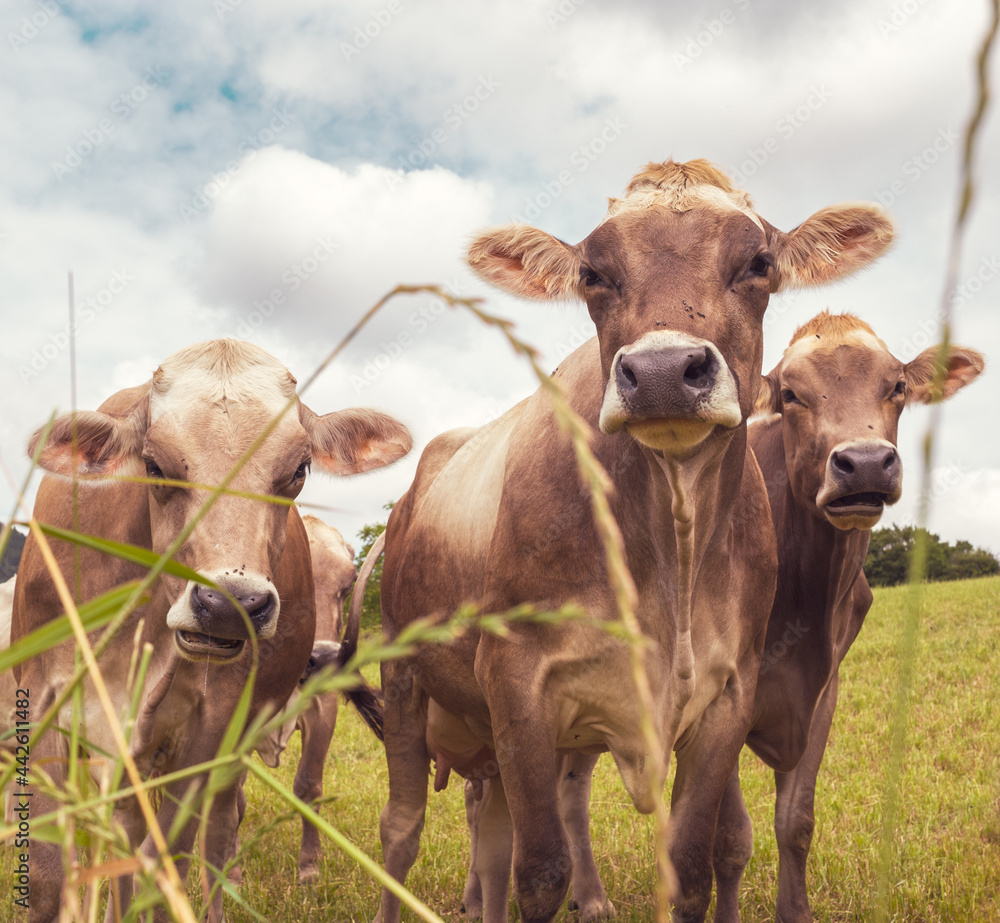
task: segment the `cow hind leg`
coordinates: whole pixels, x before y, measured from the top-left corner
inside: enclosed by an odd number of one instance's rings
[[[614,907],[608,899],[595,862],[589,831],[589,809],[593,771],[599,758],[598,754],[569,753],[560,760],[559,791],[560,809],[569,840],[572,854],[572,899],[569,903],[569,910],[579,910],[579,918],[582,923],[614,916]]]
[[[337,716],[337,705],[336,692],[320,697],[299,719],[302,753],[293,785],[294,794],[311,805],[322,796],[323,769],[335,728]],[[300,884],[312,884],[319,876],[319,860],[322,852],[319,830],[304,817],[302,823],[302,838],[298,868],[298,880]]]
[[[513,830],[503,782],[500,777],[493,777],[485,788],[482,805],[478,815],[477,832],[476,868],[481,885],[483,909],[483,923],[505,923],[508,918],[507,911],[513,847]]]
[[[753,838],[752,824],[742,794],[739,781],[739,769],[737,765],[730,777],[720,806],[715,839],[713,864],[716,878],[716,898],[715,923],[739,923],[739,890],[743,872],[752,854]]]
[[[478,828],[480,811],[483,805],[483,799],[476,801],[474,786],[466,781],[464,790],[466,817],[470,838],[470,863],[460,909],[460,913],[469,920],[477,920],[483,914],[483,897],[482,886],[477,869],[478,855]],[[487,780],[482,783],[484,793],[489,787],[491,782]],[[507,874],[509,880],[509,867]]]
[[[820,700],[814,718],[805,754],[793,771],[786,773],[775,772],[776,787],[775,830],[779,853],[779,877],[776,919],[779,923],[810,923],[813,919],[809,905],[806,881],[806,866],[814,829],[814,803],[816,780],[824,753],[836,705],[838,677],[834,676]]]
[[[420,708],[411,667],[406,661],[383,662],[382,673],[385,702],[384,721],[385,743],[389,780],[389,799],[380,817],[380,834],[386,871],[402,883],[417,857],[426,808],[430,759],[426,745],[426,718]],[[383,887],[376,923],[399,923],[401,908],[400,899]]]

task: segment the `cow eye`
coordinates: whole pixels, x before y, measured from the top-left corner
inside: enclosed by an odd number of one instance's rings
[[[791,389],[785,388],[781,390],[781,397],[783,404],[800,404],[802,403]]]
[[[145,461],[145,468],[147,477],[161,479],[165,478],[163,472],[154,460],[147,458]]]
[[[309,472],[311,463],[311,458],[302,462],[297,468],[293,477],[295,481],[303,480]]]
[[[581,281],[583,285],[590,287],[600,285],[604,283],[602,276],[593,269],[585,266],[581,272]]]
[[[762,253],[755,256],[749,265],[748,270],[750,274],[762,277],[766,277],[773,266],[773,259],[768,253]]]
[[[894,389],[892,393],[892,397],[898,397],[905,396],[906,387],[905,384],[905,380],[899,380],[896,384]]]

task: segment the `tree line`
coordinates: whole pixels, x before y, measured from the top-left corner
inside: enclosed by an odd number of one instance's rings
[[[907,582],[910,563],[918,535],[922,533],[928,542],[928,551],[926,580],[933,582],[955,580],[986,576],[1000,573],[1000,561],[986,549],[974,548],[969,541],[959,540],[952,545],[942,541],[938,535],[912,526],[893,526],[872,531],[868,554],[864,566],[864,572],[871,586],[892,586]]]

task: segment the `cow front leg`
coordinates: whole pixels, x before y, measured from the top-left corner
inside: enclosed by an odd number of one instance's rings
[[[776,919],[779,923],[811,923],[813,918],[809,904],[806,882],[806,868],[814,827],[814,803],[816,780],[825,751],[837,700],[839,676],[835,674],[819,701],[810,731],[809,739],[804,755],[795,769],[787,773],[775,772],[776,789],[775,830],[779,853],[779,877]]]
[[[223,884],[215,881],[213,869],[223,870],[228,859],[232,858],[231,850],[236,840],[240,816],[238,803],[243,781],[242,776],[238,784],[216,794],[205,826],[203,842],[202,887],[205,902],[209,909],[207,917],[209,923],[223,923]]]
[[[309,709],[300,716],[298,724],[301,734],[302,753],[293,785],[294,794],[309,804],[314,804],[322,795],[323,771],[336,724],[338,703],[336,692],[316,697]],[[298,880],[300,884],[309,884],[319,877],[318,862],[322,852],[319,830],[303,816],[302,821],[302,839],[298,868]]]
[[[676,773],[672,796],[670,824],[668,838],[670,859],[677,877],[679,892],[674,899],[674,920],[678,923],[701,923],[705,918],[710,901],[713,877],[713,857],[720,806],[738,762],[738,757],[748,730],[755,684],[756,663],[746,662],[742,680],[735,675],[712,704],[703,713],[696,733],[676,750]],[[753,681],[746,682],[747,674],[753,674]]]
[[[608,899],[595,862],[589,831],[590,816],[589,811],[593,772],[600,755],[571,752],[560,759],[559,782],[559,799],[562,818],[569,838],[572,857],[572,898],[568,908],[579,910],[581,923],[614,916],[614,907]]]
[[[384,694],[384,733],[389,782],[389,797],[380,819],[380,834],[386,871],[403,884],[417,856],[425,817],[430,759],[426,745],[426,716],[421,707],[419,691],[415,687],[412,664],[403,660],[382,662],[382,679]],[[401,909],[400,899],[384,887],[375,923],[399,923]]]
[[[513,864],[515,895],[524,923],[547,923],[555,917],[567,895],[572,871],[572,858],[560,814],[557,793],[557,760],[554,747],[554,734],[534,733],[532,728],[509,720],[501,731],[494,727],[498,761],[513,828]],[[511,715],[512,710],[498,710],[491,701],[491,715]],[[480,853],[484,848],[485,841],[481,831],[479,846]]]
[[[716,879],[716,906],[714,920],[718,923],[739,923],[739,890],[743,872],[752,854],[753,840],[752,824],[742,794],[739,781],[739,769],[738,764],[733,770],[726,787],[720,807],[716,829],[714,849],[714,868]]]

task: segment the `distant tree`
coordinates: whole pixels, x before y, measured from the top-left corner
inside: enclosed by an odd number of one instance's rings
[[[864,567],[865,574],[872,586],[888,586],[906,583],[913,550],[919,531],[911,526],[889,528],[877,529],[872,532],[868,555]],[[953,546],[941,541],[938,535],[920,529],[928,539],[927,580],[936,581],[962,579],[1000,573],[1000,561],[987,550],[975,548],[968,541],[960,540]]]
[[[377,631],[381,628],[380,596],[380,588],[382,569],[381,558],[376,564],[366,586],[362,606],[361,629]],[[378,537],[385,531],[386,523],[365,524],[357,535],[362,542],[355,559],[356,566],[360,568]],[[383,510],[390,511],[394,507],[395,500],[383,505]]]

